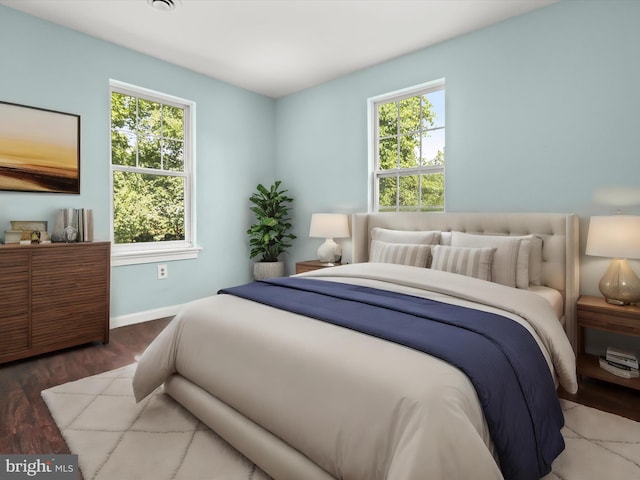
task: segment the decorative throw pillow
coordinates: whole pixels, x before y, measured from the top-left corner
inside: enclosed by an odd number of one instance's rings
[[[422,244],[389,243],[378,240],[373,240],[372,243],[369,262],[389,263],[407,265],[419,267],[427,267],[430,259],[431,246]]]
[[[528,289],[530,281],[529,278],[529,266],[532,242],[530,237],[514,237],[522,239],[518,251],[516,270],[516,288]]]
[[[434,245],[440,243],[440,231],[415,231],[393,230],[376,227],[371,230],[371,236],[372,240],[378,240],[390,243],[415,244],[421,244]]]
[[[530,285],[541,285],[542,259],[542,250],[543,242],[541,237],[532,234],[523,236],[510,236],[509,238],[522,239],[518,253],[516,272],[516,288],[528,289]]]
[[[436,245],[433,249],[432,269],[445,271],[464,275],[488,281],[491,281],[493,256],[496,250],[495,248],[481,248],[459,247]]]
[[[543,239],[536,235],[529,235],[523,238],[530,240],[531,244],[529,259],[529,284],[539,286],[542,284],[542,259]]]
[[[522,239],[518,237],[474,234],[469,234],[461,232],[452,232],[452,246],[477,248],[494,248],[496,249],[493,259],[491,278],[493,282],[512,287],[516,287],[518,256]]]

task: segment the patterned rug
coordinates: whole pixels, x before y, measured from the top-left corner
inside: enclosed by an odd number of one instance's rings
[[[134,403],[131,382],[136,364],[48,389],[41,393],[71,451],[79,456],[79,465],[85,480],[171,480],[269,480],[268,476],[199,421],[160,389],[139,404]],[[544,480],[573,480],[640,479],[640,423],[571,402],[562,400],[566,424],[563,430],[567,449],[554,462],[552,471]]]
[[[268,476],[208,428],[160,389],[139,404],[135,404],[131,384],[136,364],[51,388],[41,393],[72,453],[78,454],[79,466],[85,480],[269,480]]]
[[[561,399],[565,420],[565,426],[562,431],[565,441],[566,448],[552,465],[552,472],[543,478],[546,480],[605,480],[640,479],[640,423],[615,415]]]

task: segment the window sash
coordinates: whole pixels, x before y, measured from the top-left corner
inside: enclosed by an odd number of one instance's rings
[[[385,211],[444,211],[444,206],[434,205],[426,203],[424,196],[424,189],[422,181],[425,176],[436,174],[440,174],[444,176],[444,169],[442,165],[434,168],[424,169],[400,169],[392,173],[387,171],[375,177],[375,181],[376,197],[378,201],[376,212]],[[400,188],[401,178],[418,177],[418,188],[416,193],[417,199],[417,204],[405,205],[401,202],[400,194]],[[395,193],[395,201],[393,205],[380,205],[380,193],[379,191],[381,180],[387,178],[396,178]]]
[[[113,164],[111,148],[111,121],[109,122],[110,196],[110,234],[112,243],[113,265],[120,265],[142,263],[171,259],[194,258],[200,249],[196,247],[196,233],[194,177],[195,173],[195,152],[193,148],[195,140],[195,102],[117,81],[110,80],[109,100],[114,92],[182,109],[184,110],[183,125],[183,171]],[[115,244],[114,239],[114,191],[113,178],[116,171],[149,175],[184,177],[184,240]],[[111,118],[111,107],[109,111]]]
[[[426,164],[403,168],[396,164],[396,168],[380,169],[380,141],[390,139],[398,139],[397,146],[398,151],[397,162],[401,162],[400,151],[400,139],[409,135],[424,134],[431,132],[446,130],[446,124],[423,128],[418,128],[405,131],[401,131],[400,124],[400,119],[398,115],[395,134],[379,136],[380,126],[379,105],[395,102],[400,102],[405,99],[427,95],[434,92],[445,90],[445,79],[441,79],[371,98],[368,102],[369,117],[370,169],[370,211],[378,212],[382,209],[387,212],[391,207],[380,207],[380,196],[379,187],[381,178],[397,177],[396,190],[396,203],[395,207],[397,211],[403,210],[399,200],[399,178],[403,176],[418,176],[438,173],[445,174],[445,164],[439,165]],[[423,154],[421,149],[417,161],[423,162]],[[418,198],[421,198],[422,192],[418,191]]]
[[[182,172],[170,170],[159,169],[140,167],[136,167],[120,165],[112,165],[112,171],[119,171],[131,173],[136,173],[150,175],[167,176],[171,176],[188,178],[189,174],[186,172]]]

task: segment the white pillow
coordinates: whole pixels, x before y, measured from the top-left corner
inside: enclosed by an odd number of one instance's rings
[[[432,269],[445,271],[464,275],[488,281],[491,281],[492,269],[492,261],[496,248],[472,248],[435,245],[433,249]]]
[[[524,238],[530,239],[531,245],[529,257],[529,282],[531,285],[540,286],[542,283],[542,259],[543,239],[536,235],[529,235]]]
[[[448,231],[442,231],[441,233],[440,240],[440,244],[442,245],[451,246],[451,242],[452,232]]]
[[[516,287],[518,256],[522,239],[518,237],[471,234],[453,231],[452,236],[451,245],[459,247],[484,248],[496,248],[493,258],[491,277],[491,281],[511,287]]]
[[[431,246],[423,244],[415,244],[393,243],[384,242],[379,240],[373,240],[369,260],[371,262],[400,264],[421,267],[427,267],[430,259]]]
[[[415,231],[393,230],[376,227],[371,230],[371,240],[379,240],[390,243],[415,244],[421,244],[434,245],[440,243],[440,231]]]
[[[510,237],[513,238],[520,238],[521,242],[519,248],[517,259],[516,274],[516,288],[528,289],[530,281],[529,276],[529,267],[531,248],[531,239],[527,237]]]
[[[531,234],[524,236],[511,236],[511,238],[520,238],[522,241],[518,254],[518,258],[516,270],[516,288],[528,289],[530,285],[540,286],[542,283],[542,256],[543,240],[539,236]],[[451,245],[451,232],[441,232],[441,245]]]
[[[511,238],[519,238],[522,240],[518,254],[516,281],[516,288],[528,289],[530,285],[541,285],[542,255],[542,247],[543,243],[541,238],[535,235],[528,235],[524,236],[511,236]]]

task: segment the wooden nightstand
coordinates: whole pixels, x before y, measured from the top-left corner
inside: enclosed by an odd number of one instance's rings
[[[296,262],[296,274],[302,273],[315,270],[341,265],[341,263],[329,263],[321,262],[317,260],[310,260],[306,261]]]
[[[640,378],[628,379],[616,376],[600,368],[598,357],[585,353],[585,329],[588,328],[611,332],[622,335],[640,336],[640,307],[635,305],[625,306],[617,306],[609,304],[601,297],[581,296],[577,303],[577,370],[578,374],[640,390]]]

